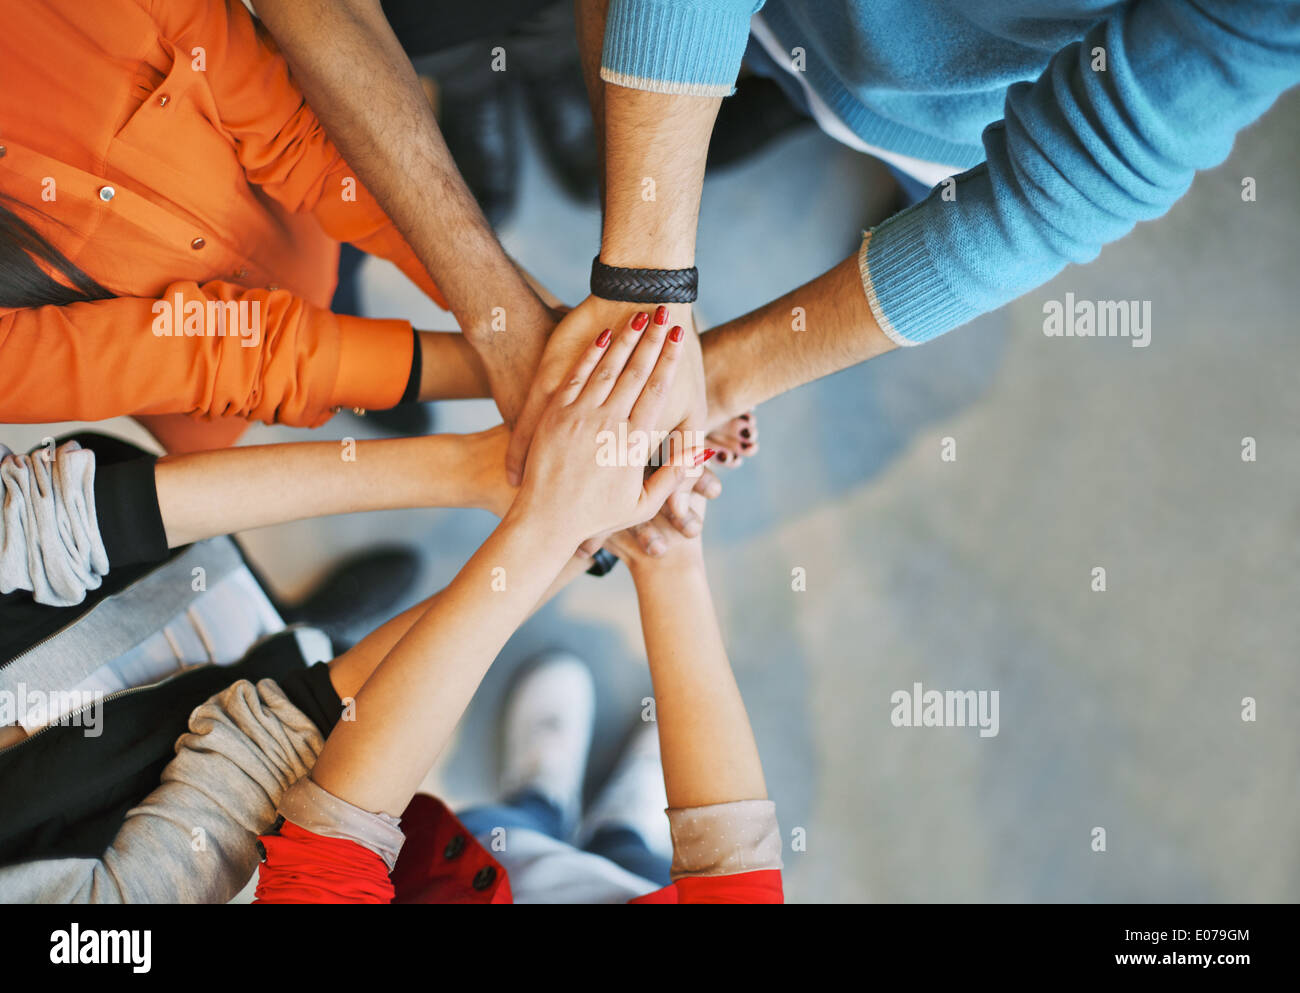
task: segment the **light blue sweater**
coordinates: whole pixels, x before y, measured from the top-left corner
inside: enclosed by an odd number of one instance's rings
[[[882,329],[902,345],[927,341],[1046,282],[1070,262],[1087,262],[1140,221],[1161,216],[1188,189],[1195,172],[1225,160],[1237,132],[1262,114],[1284,90],[1300,81],[1300,2],[1290,0],[769,0],[610,0],[601,75],[608,81],[668,94],[723,95],[731,92],[745,47],[751,15],[762,5],[764,19],[820,97],[866,143],[905,155],[967,168],[944,197],[944,187],[873,229],[862,266],[865,291]]]

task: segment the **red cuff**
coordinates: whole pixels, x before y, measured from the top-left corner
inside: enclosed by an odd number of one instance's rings
[[[733,903],[756,904],[784,904],[781,870],[771,869],[718,876],[699,876],[685,877],[662,889],[628,901],[633,904],[712,904]]]
[[[394,888],[385,863],[376,853],[354,841],[323,836],[306,830],[291,822],[285,822],[277,835],[261,835],[259,842],[265,852],[265,858],[260,867],[255,903],[264,904],[344,903],[384,904],[393,902]]]

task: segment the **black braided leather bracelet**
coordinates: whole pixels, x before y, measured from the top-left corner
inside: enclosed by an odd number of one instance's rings
[[[698,298],[698,271],[696,267],[670,270],[616,267],[605,265],[598,256],[593,259],[590,282],[591,295],[607,300],[636,303],[692,303]]]

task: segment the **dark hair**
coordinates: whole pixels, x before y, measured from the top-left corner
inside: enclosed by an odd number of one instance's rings
[[[29,308],[111,298],[113,294],[74,264],[43,236],[0,202],[0,308]],[[39,263],[43,263],[66,280],[66,284],[52,277]],[[18,202],[0,193],[0,201]]]

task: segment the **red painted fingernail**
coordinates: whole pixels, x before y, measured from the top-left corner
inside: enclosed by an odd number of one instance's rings
[[[596,347],[603,348],[609,343],[613,332],[607,328],[600,333],[595,343]]]
[[[650,316],[644,312],[640,312],[633,318],[631,325],[634,330],[639,331],[643,330],[646,326]]]
[[[751,431],[747,428],[742,428],[739,433],[741,438],[746,438],[746,439],[751,437]]]
[[[666,306],[661,305],[657,307],[654,316],[654,323],[659,326],[663,325],[667,322],[668,312]]]
[[[729,459],[728,453],[724,452],[719,455],[719,462],[726,463]]]
[[[693,465],[697,467],[708,461],[710,459],[715,455],[715,450],[707,448],[696,455]]]
[[[683,334],[683,328],[679,325],[672,328],[669,333],[670,340],[675,343],[681,341]]]

